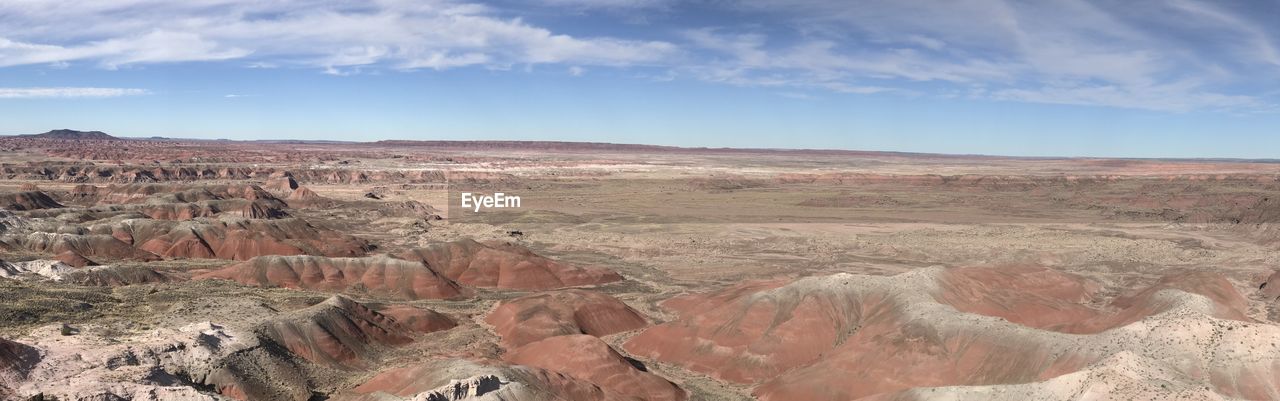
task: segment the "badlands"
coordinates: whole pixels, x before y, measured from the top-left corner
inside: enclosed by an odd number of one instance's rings
[[[1274,161],[1016,158],[818,150],[697,149],[599,143],[406,141],[360,143],[119,139],[105,133],[63,130],[0,138],[0,400],[284,400],[288,401],[605,400],[1280,400],[1280,164]],[[520,196],[520,207],[477,211],[458,204],[461,192]]]

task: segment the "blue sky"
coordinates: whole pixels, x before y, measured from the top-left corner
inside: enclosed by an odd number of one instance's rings
[[[68,6],[48,0],[8,0],[0,6],[0,134],[34,133],[56,128],[97,129],[118,135],[248,139],[531,139],[743,147],[828,148],[1049,156],[1215,157],[1280,158],[1280,23],[1280,3],[1269,1],[1214,2],[1193,0],[1068,1],[962,0],[949,1],[715,0],[584,0],[400,1],[103,0]]]

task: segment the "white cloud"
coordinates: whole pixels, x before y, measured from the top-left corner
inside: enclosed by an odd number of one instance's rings
[[[72,87],[33,87],[31,88],[0,88],[0,99],[50,98],[101,98],[144,95],[151,93],[145,89],[125,88]]]
[[[515,18],[503,18],[487,6],[444,0],[382,0],[356,3],[336,0],[291,0],[267,2],[252,0],[200,0],[177,2],[157,0],[107,0],[67,8],[52,0],[22,0],[0,3],[0,16],[7,22],[0,26],[0,66],[92,61],[108,69],[131,64],[244,59],[249,65],[308,66],[339,74],[358,71],[357,66],[409,69],[446,69],[480,64],[502,68],[515,64],[550,63],[621,66],[659,62],[677,51],[676,46],[667,42],[600,37],[580,37],[558,34]]]

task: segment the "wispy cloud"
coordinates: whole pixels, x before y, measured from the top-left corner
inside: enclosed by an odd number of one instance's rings
[[[1200,110],[1247,110],[1272,108],[1263,91],[1253,90],[1259,81],[1275,83],[1280,77],[1280,53],[1274,43],[1280,29],[1239,10],[1193,0],[1142,0],[1123,4],[1072,0],[1025,2],[1006,0],[969,0],[942,2],[923,0],[871,0],[852,5],[846,2],[822,0],[744,0],[739,4],[748,15],[770,15],[774,22],[769,28],[698,28],[685,33],[690,44],[719,57],[692,69],[694,75],[707,80],[733,84],[819,88],[845,92],[839,88],[865,88],[852,93],[916,92],[923,86],[937,94],[957,90],[973,93],[972,99],[1100,106],[1176,112]],[[776,34],[779,23],[795,27],[791,36]]]
[[[30,65],[118,68],[137,64],[228,61],[250,68],[304,68],[339,76],[387,70],[428,72],[462,68],[482,68],[495,71],[529,71],[535,65],[553,65],[573,75],[605,68],[629,68],[637,70],[620,76],[639,76],[652,81],[693,80],[795,93],[894,94],[949,96],[964,92],[970,100],[1086,105],[1168,111],[1272,109],[1280,76],[1280,26],[1265,18],[1280,11],[1280,5],[1209,2],[1201,0],[1137,0],[1130,2],[1047,0],[1030,2],[1011,0],[866,0],[854,4],[837,0],[759,0],[682,2],[671,0],[537,0],[526,3],[492,0],[375,0],[361,3],[336,0],[200,0],[176,2],[163,0],[108,0],[63,7],[53,0],[0,1],[0,67]],[[644,30],[614,28],[607,23],[566,26],[584,18],[622,20],[653,17]],[[713,13],[734,18],[670,18],[681,13]],[[547,18],[545,13],[552,8],[577,11],[570,17]]]
[[[659,61],[675,51],[674,44],[649,40],[629,40],[604,36],[582,37],[559,34],[516,18],[504,18],[485,5],[444,0],[412,1],[386,0],[357,3],[321,0],[293,0],[266,2],[251,0],[210,0],[183,2],[156,0],[117,0],[65,7],[52,0],[29,0],[0,3],[0,15],[7,21],[0,29],[0,67],[90,60],[107,69],[133,64],[244,59],[251,65],[288,65],[317,67],[327,71],[351,73],[353,66],[371,66],[401,69],[444,69],[475,65],[508,65],[531,63],[571,63],[585,65],[624,65]],[[102,21],[88,27],[80,21]]]
[[[74,87],[33,87],[31,88],[0,88],[0,99],[58,98],[102,98],[143,95],[151,93],[145,89],[125,88]]]
[[[652,8],[665,8],[672,5],[673,0],[535,0],[534,2],[548,6],[587,9],[622,10],[630,10]]]

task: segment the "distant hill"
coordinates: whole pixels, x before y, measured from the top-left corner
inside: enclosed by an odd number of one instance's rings
[[[21,135],[23,137],[36,138],[55,139],[101,140],[112,140],[119,139],[100,131],[81,131],[66,129],[58,129],[39,134]]]

